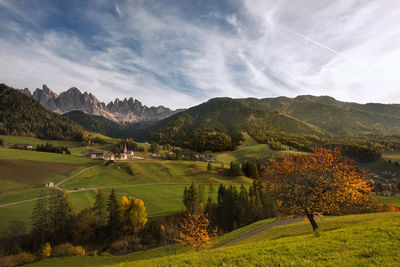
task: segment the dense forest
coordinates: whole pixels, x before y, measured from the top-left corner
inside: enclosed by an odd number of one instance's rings
[[[81,140],[82,136],[83,128],[70,120],[52,112],[47,110],[37,102],[29,97],[4,84],[0,84],[0,134],[9,135],[16,135],[37,137],[42,139],[65,140]]]

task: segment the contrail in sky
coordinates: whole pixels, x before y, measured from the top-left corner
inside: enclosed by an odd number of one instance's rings
[[[303,35],[296,32],[285,26],[283,26],[286,30],[312,43],[328,50],[338,55],[343,56],[345,56],[344,55],[337,51],[319,42],[309,38],[309,37]]]

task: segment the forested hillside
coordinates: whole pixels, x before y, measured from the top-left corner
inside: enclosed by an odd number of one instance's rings
[[[309,143],[318,142],[321,136],[328,136],[325,132],[319,128],[277,111],[272,111],[259,109],[255,109],[245,105],[239,100],[227,98],[216,98],[208,101],[207,102],[180,113],[160,122],[150,129],[150,136],[151,140],[161,143],[172,143],[172,144],[202,151],[207,150],[217,151],[230,150],[237,146],[243,138],[240,132],[245,130],[258,141],[263,143],[267,142],[271,143],[286,140],[292,142],[295,147],[304,143]],[[301,139],[301,143],[296,141]]]
[[[83,128],[68,119],[63,117],[48,110],[42,106],[36,101],[29,97],[4,84],[0,84],[0,134],[29,136],[36,137],[43,139],[64,140],[81,140]]]

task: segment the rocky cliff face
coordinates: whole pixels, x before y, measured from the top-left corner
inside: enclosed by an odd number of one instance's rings
[[[83,93],[75,87],[73,87],[59,95],[50,90],[45,84],[42,89],[36,89],[32,95],[28,88],[18,90],[21,92],[31,97],[48,109],[54,112],[60,113],[64,113],[76,110],[84,111],[89,114],[103,116],[111,120],[124,123],[128,123],[144,121],[154,121],[166,118],[180,111],[180,110],[174,111],[168,108],[162,106],[154,107],[148,107],[141,104],[141,102],[133,98],[125,99],[121,101],[117,98],[114,102],[110,102],[107,106],[104,102],[100,102],[93,94],[85,92]]]

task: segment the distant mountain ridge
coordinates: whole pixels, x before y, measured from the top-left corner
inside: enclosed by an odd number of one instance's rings
[[[45,108],[32,98],[25,95],[4,84],[0,84],[0,134],[11,135],[34,136],[42,139],[53,140],[73,140],[82,141],[82,135],[85,131],[83,127],[68,119]]]
[[[163,106],[153,107],[148,107],[137,100],[132,98],[122,100],[116,99],[106,105],[104,102],[100,102],[93,94],[85,92],[83,94],[78,88],[73,87],[64,92],[60,93],[59,95],[54,92],[45,85],[44,84],[42,89],[36,89],[33,93],[27,88],[17,90],[29,96],[51,111],[61,114],[76,110],[82,111],[91,115],[95,115],[102,116],[112,121],[124,123],[130,123],[146,121],[156,121],[164,119],[181,111],[182,110],[172,110]]]

